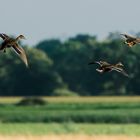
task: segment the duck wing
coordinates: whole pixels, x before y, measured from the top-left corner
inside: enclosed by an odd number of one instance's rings
[[[9,36],[3,33],[2,34],[1,32],[0,37],[4,40],[9,38]]]
[[[125,76],[129,77],[129,75],[125,72],[123,68],[119,67],[112,66],[111,69],[118,72],[123,74]]]
[[[109,62],[104,61],[100,61],[100,66],[105,67],[107,67],[111,65],[112,64],[107,63]]]
[[[125,34],[119,34],[123,36],[127,39],[136,39],[136,37],[133,37],[129,35]]]
[[[105,66],[110,66],[110,64],[105,61],[95,61],[88,63],[88,65],[94,64],[98,64],[102,67],[103,66],[107,67]]]
[[[25,64],[28,68],[28,63],[26,54],[23,48],[21,47],[16,43],[13,45],[12,46],[13,50],[16,52]]]
[[[96,61],[95,61],[88,63],[88,65],[95,64],[99,64],[100,66],[100,62]]]

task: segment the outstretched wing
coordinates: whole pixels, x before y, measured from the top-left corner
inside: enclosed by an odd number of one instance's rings
[[[13,45],[12,46],[12,47],[14,50],[19,56],[25,64],[28,68],[28,63],[27,59],[26,54],[23,48],[21,47],[16,43]]]
[[[113,66],[111,67],[112,69],[113,70],[123,74],[125,76],[129,77],[129,75],[122,69],[124,68],[120,68]]]
[[[136,39],[136,37],[133,37],[129,35],[125,34],[119,34],[122,35],[127,39]]]
[[[100,66],[106,67],[111,65],[107,62],[105,61],[100,61]]]
[[[0,37],[4,40],[9,38],[9,36],[3,33],[2,34],[1,32]]]
[[[95,64],[99,64],[99,65],[101,64],[97,61],[93,61],[93,62],[88,63],[88,65]]]
[[[88,64],[88,65],[95,64],[99,64],[101,66],[110,66],[110,64],[105,61],[94,61],[89,63]]]

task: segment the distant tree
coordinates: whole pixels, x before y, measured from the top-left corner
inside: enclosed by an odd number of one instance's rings
[[[14,58],[16,57],[10,58],[14,61],[13,62],[5,66],[4,67],[4,72],[2,76],[0,76],[0,77],[3,82],[2,81],[3,85],[0,89],[3,91],[0,94],[3,95],[15,95],[17,96],[24,95],[28,96],[33,95],[51,95],[51,94],[55,88],[63,86],[63,82],[61,78],[58,73],[52,70],[51,68],[53,64],[52,60],[47,56],[47,54],[40,50],[33,48],[26,48],[26,52],[28,52],[29,68],[26,68],[19,58]],[[7,57],[9,57],[12,55],[8,54],[7,53]]]
[[[52,40],[47,40],[43,41],[36,45],[36,48],[40,49],[47,53],[49,57],[51,54],[52,54],[57,52],[57,48],[58,50],[61,46],[62,45],[60,40],[54,39],[50,39]]]
[[[76,42],[86,43],[89,39],[96,40],[96,36],[91,36],[87,34],[79,34],[75,37],[69,38],[69,41],[78,41]]]
[[[101,75],[95,71],[96,67],[96,65],[88,66],[88,62],[95,60],[103,60],[107,61],[111,63],[115,63],[122,62],[125,66],[127,72],[131,74],[132,69],[133,71],[133,67],[137,67],[136,63],[137,63],[136,59],[140,56],[137,55],[139,51],[135,51],[135,49],[131,49],[124,45],[123,40],[121,40],[120,34],[116,32],[117,33],[110,33],[106,40],[100,41],[96,40],[96,37],[94,37],[86,35],[78,35],[75,37],[69,39],[63,43],[56,45],[52,47],[53,51],[47,51],[47,53],[54,62],[53,69],[59,73],[64,81],[68,86],[71,90],[80,93],[80,95],[125,95],[132,94],[133,90],[138,92],[139,88],[138,86],[136,87],[131,83],[131,79],[127,78],[120,74],[116,72],[112,72],[107,74]],[[137,83],[135,80],[135,84],[138,85],[139,81],[139,79]],[[44,46],[46,46],[47,47],[48,46],[44,44]]]
[[[118,32],[110,32],[108,36],[107,35],[107,39],[112,40],[110,41],[117,40],[121,39],[121,35],[120,34],[122,33]]]

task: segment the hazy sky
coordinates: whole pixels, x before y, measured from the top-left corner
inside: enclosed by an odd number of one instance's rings
[[[140,0],[0,0],[0,32],[9,34],[13,35],[24,34],[27,39],[25,42],[30,45],[34,45],[43,39],[58,38],[64,39],[70,37],[68,36],[73,36],[80,33],[87,33],[93,35],[97,35],[98,38],[103,38],[107,36],[109,32],[119,31],[121,32],[130,33],[131,31],[138,32],[140,31]]]

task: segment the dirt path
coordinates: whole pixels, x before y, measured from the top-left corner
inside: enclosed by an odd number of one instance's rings
[[[78,135],[52,135],[52,136],[50,135],[48,136],[0,136],[0,140],[140,140],[140,137],[130,136],[94,136]]]

